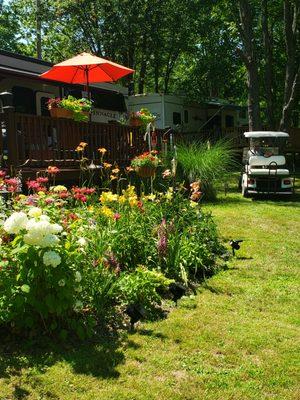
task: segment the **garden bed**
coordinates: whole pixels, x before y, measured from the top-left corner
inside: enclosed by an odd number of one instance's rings
[[[57,173],[54,167],[47,170],[49,177],[41,176],[27,184],[31,194],[26,195],[12,192],[10,202],[2,204],[0,234],[1,239],[0,286],[0,325],[19,335],[36,335],[42,333],[59,335],[63,339],[74,333],[83,339],[96,333],[100,325],[113,325],[116,319],[132,317],[132,309],[139,311],[138,319],[152,319],[164,298],[176,299],[174,285],[182,291],[179,297],[188,292],[190,281],[198,281],[214,273],[218,265],[219,257],[224,254],[224,249],[219,240],[215,224],[210,215],[202,211],[199,203],[192,201],[186,193],[177,188],[170,187],[165,191],[137,195],[135,187],[129,184],[115,193],[108,189],[101,191],[92,187],[75,187],[68,189],[61,185],[49,187],[49,179]],[[118,174],[120,169],[111,167],[111,174]],[[11,186],[17,182],[7,180]],[[191,198],[196,190],[193,185]]]

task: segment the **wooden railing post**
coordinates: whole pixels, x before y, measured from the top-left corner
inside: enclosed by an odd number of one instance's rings
[[[4,110],[5,116],[5,125],[7,141],[8,158],[7,163],[10,168],[11,169],[18,166],[19,161],[18,152],[18,141],[16,125],[15,114],[13,109],[12,108],[8,108]]]

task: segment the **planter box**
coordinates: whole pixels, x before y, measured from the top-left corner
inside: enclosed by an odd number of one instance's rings
[[[52,118],[64,118],[73,119],[73,112],[69,110],[67,110],[63,108],[54,108],[50,109],[50,114]]]
[[[144,167],[136,167],[135,170],[138,175],[143,178],[147,178],[152,177],[155,175],[156,171],[156,167],[152,167],[146,166]]]

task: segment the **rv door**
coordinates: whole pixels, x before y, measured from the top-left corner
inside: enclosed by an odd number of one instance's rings
[[[54,98],[56,96],[52,93],[38,92],[36,92],[36,114],[40,116],[48,116],[50,115],[49,111],[47,107],[47,103],[50,98]]]

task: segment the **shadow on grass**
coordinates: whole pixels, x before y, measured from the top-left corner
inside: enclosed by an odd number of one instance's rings
[[[136,331],[136,333],[143,336],[147,336],[160,339],[167,339],[167,336],[159,332],[156,332],[151,329],[140,329]]]
[[[125,359],[123,349],[125,343],[128,347],[137,345],[130,340],[126,340],[126,336],[110,335],[106,335],[95,340],[91,340],[68,344],[56,342],[52,339],[48,338],[40,338],[37,340],[7,340],[6,342],[0,339],[0,378],[5,378],[16,375],[20,375],[23,368],[35,369],[42,373],[50,367],[58,362],[65,362],[69,364],[75,373],[82,374],[111,379],[119,377],[119,373],[116,368],[120,364],[124,363]]]

